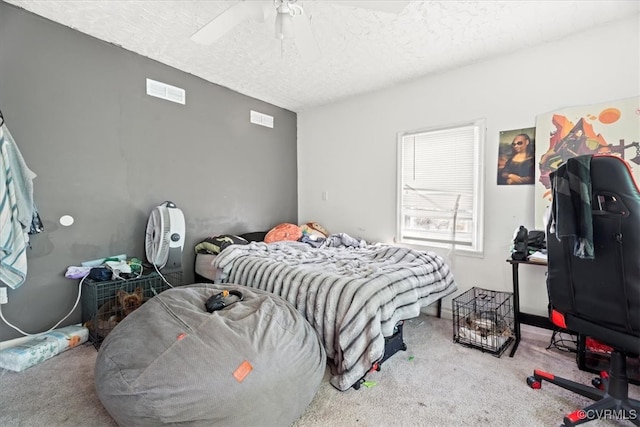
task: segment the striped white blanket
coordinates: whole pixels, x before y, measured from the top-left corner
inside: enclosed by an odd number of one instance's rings
[[[324,344],[332,373],[331,384],[340,390],[347,390],[364,376],[384,355],[385,337],[391,336],[398,321],[419,316],[421,308],[433,303],[456,290],[457,286],[448,267],[440,257],[434,253],[387,245],[369,245],[363,248],[330,247],[319,249],[301,242],[278,242],[269,244],[255,242],[248,245],[233,245],[222,251],[215,259],[213,264],[221,273],[216,283],[234,283],[269,291],[278,294],[296,307],[314,327]]]

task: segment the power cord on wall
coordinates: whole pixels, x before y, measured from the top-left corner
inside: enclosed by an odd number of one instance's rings
[[[166,279],[162,274],[155,263],[152,263],[152,266],[153,264],[155,270],[160,277],[166,285],[167,284],[170,288],[174,288],[174,286],[169,282]],[[157,292],[152,286],[151,289],[153,291],[154,295],[157,295]]]
[[[46,331],[32,334],[23,331],[18,327],[9,322],[4,316],[0,304],[0,319],[10,327],[22,334],[26,336],[39,336],[52,331],[60,325],[65,320],[70,316],[77,307],[81,297],[83,281],[90,275],[86,274],[80,281],[78,287],[78,295],[74,305],[67,315],[66,315],[52,327]],[[153,264],[155,270],[160,277],[169,287],[173,288],[174,286],[169,282],[166,279],[159,270],[155,264]],[[125,281],[130,279],[121,277],[117,271],[112,271],[113,277]],[[138,274],[135,278],[141,277],[143,273],[143,267],[141,263],[135,263],[134,265],[139,266],[140,270]],[[157,295],[157,291],[152,288],[154,295]]]
[[[66,316],[65,316],[52,327],[48,330],[43,332],[33,334],[22,331],[21,329],[7,321],[2,312],[1,305],[0,306],[0,319],[10,327],[22,334],[26,336],[39,336],[47,333],[52,331],[59,326],[62,322],[68,318],[77,307],[81,297],[82,287],[84,281],[88,275],[85,275],[80,281],[78,287],[78,295],[73,307]]]

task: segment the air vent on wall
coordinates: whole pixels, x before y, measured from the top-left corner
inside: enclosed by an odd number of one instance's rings
[[[184,89],[173,86],[146,78],[146,89],[148,95],[156,97],[184,105],[186,102],[186,93]]]
[[[256,124],[267,127],[272,128],[274,127],[274,117],[261,113],[251,110],[250,113],[250,122]]]

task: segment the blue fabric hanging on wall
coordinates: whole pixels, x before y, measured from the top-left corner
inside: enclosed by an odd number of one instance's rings
[[[0,128],[0,283],[15,289],[25,282],[27,271],[27,264],[26,249],[28,245],[28,234],[34,223],[34,217],[40,220],[35,207],[33,195],[33,179],[37,176],[27,166],[7,127],[3,124]]]

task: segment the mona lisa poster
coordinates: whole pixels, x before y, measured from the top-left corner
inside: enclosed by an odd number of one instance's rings
[[[535,176],[535,128],[529,128],[525,129],[519,129],[500,132],[499,145],[497,185],[514,185],[533,184]]]
[[[551,203],[551,189],[550,174],[569,158],[586,154],[606,153],[620,156],[629,163],[637,181],[640,180],[640,96],[587,106],[562,109],[536,117],[536,133],[537,137],[535,191],[535,214],[536,228],[543,229],[545,212]]]

